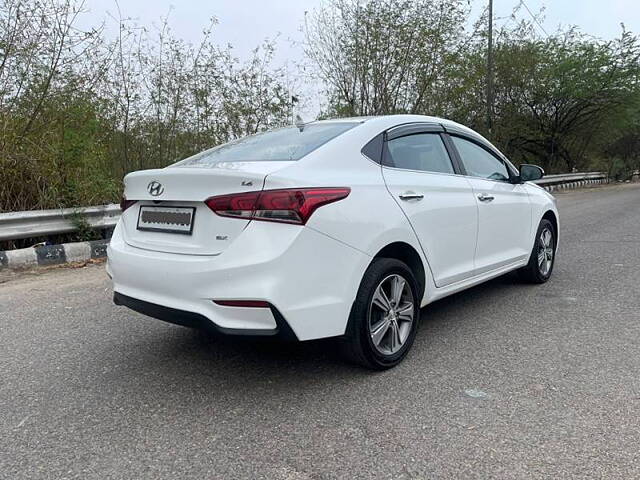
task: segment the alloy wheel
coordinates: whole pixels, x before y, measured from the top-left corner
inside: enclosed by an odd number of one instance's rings
[[[549,228],[544,228],[540,235],[538,245],[538,266],[540,273],[544,276],[548,275],[552,267],[554,252],[553,234]]]
[[[384,355],[391,355],[397,353],[405,343],[410,334],[415,317],[413,293],[407,280],[398,274],[393,274],[384,278],[377,287],[371,301],[368,318],[369,332],[373,345],[378,352]]]

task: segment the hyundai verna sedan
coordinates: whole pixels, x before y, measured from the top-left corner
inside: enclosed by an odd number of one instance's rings
[[[122,212],[108,249],[108,273],[113,278],[115,303],[168,322],[236,335],[275,335],[302,341],[335,336],[349,358],[373,369],[393,367],[405,357],[415,338],[422,306],[515,269],[529,282],[545,283],[552,273],[558,241],[558,214],[553,196],[531,182],[544,174],[538,166],[522,165],[518,171],[490,142],[472,130],[450,121],[426,116],[402,115],[320,121],[279,129],[243,138],[201,153],[165,168],[135,172],[126,176]]]

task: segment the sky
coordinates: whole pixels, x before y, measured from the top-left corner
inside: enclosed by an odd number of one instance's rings
[[[150,27],[159,23],[160,18],[168,15],[170,24],[175,35],[196,44],[201,38],[202,30],[209,25],[210,17],[217,17],[219,24],[214,28],[212,40],[221,46],[228,43],[234,46],[235,55],[241,59],[249,57],[251,50],[268,38],[277,37],[277,53],[275,59],[277,66],[288,64],[294,70],[294,64],[303,59],[301,27],[304,23],[305,12],[311,12],[321,4],[323,0],[118,0],[122,16],[133,18],[141,25]],[[543,10],[544,19],[537,28],[540,35],[551,34],[560,26],[577,26],[585,33],[608,40],[619,35],[621,31],[620,23],[624,22],[627,30],[640,34],[640,0],[524,0],[530,11],[536,14]],[[80,18],[79,27],[89,28],[104,21],[107,34],[116,34],[117,24],[113,17],[118,17],[116,0],[86,0],[85,7],[88,11]],[[497,27],[510,20],[508,18],[520,0],[494,0],[494,16]],[[488,0],[470,0],[474,19],[481,13]],[[518,16],[525,18],[530,14],[522,7]],[[317,110],[320,106],[312,105],[310,110]]]
[[[168,14],[175,33],[181,37],[196,42],[209,19],[214,16],[218,18],[219,24],[215,31],[214,38],[221,43],[232,43],[240,55],[246,54],[265,38],[280,34],[282,40],[291,39],[299,41],[303,38],[299,30],[304,21],[305,11],[311,11],[321,5],[321,0],[119,0],[120,8],[124,16],[136,18],[143,25],[157,23],[160,17]],[[526,0],[526,4],[532,12],[536,13],[544,8],[545,19],[541,24],[548,33],[555,31],[558,26],[577,25],[585,32],[603,38],[612,38],[619,34],[621,21],[626,24],[627,29],[640,33],[640,0]],[[83,23],[90,24],[105,19],[109,22],[107,12],[117,13],[116,0],[86,0],[86,8],[90,11],[83,17]],[[508,16],[519,0],[494,0],[494,10],[498,25],[506,21],[503,17]],[[474,12],[479,13],[489,0],[471,0]],[[522,15],[528,15],[523,8]]]

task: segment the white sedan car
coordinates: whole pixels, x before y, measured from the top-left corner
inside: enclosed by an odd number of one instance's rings
[[[554,197],[531,182],[544,174],[538,166],[522,165],[518,171],[490,142],[472,130],[448,120],[424,116],[402,115],[320,121],[279,129],[243,138],[201,153],[165,168],[135,172],[126,176],[121,216],[108,249],[108,273],[113,278],[115,303],[168,322],[237,335],[276,335],[301,341],[336,336],[349,358],[371,368],[382,369],[397,365],[409,351],[417,331],[421,306],[516,269],[530,282],[547,282],[552,272],[558,240],[559,222]]]

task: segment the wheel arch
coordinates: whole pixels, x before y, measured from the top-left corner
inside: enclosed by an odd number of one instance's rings
[[[551,222],[554,229],[554,232],[556,236],[556,240],[557,242],[559,231],[558,220],[556,214],[552,211],[554,210],[548,210],[542,215],[541,220],[545,219]]]
[[[403,262],[408,266],[415,276],[418,283],[420,298],[424,297],[426,286],[426,271],[425,266],[421,257],[417,250],[411,245],[402,241],[395,241],[380,249],[373,258],[372,262],[378,258],[393,258]]]

